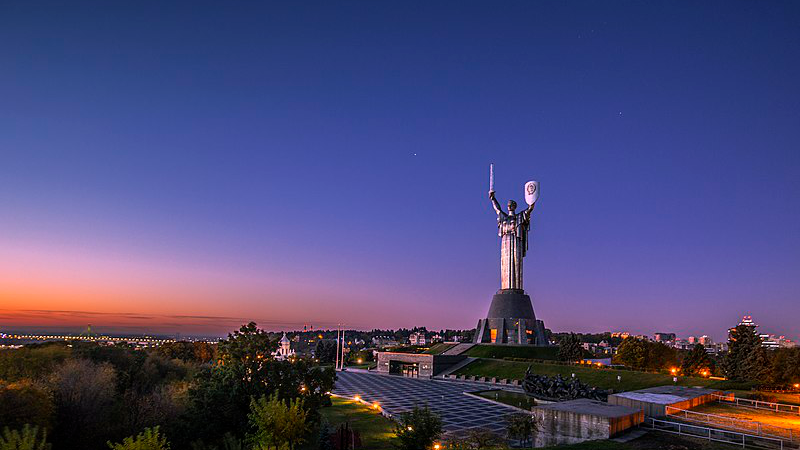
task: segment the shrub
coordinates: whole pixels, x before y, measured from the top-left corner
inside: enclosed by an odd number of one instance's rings
[[[110,442],[107,443],[110,449],[115,450],[169,450],[170,446],[165,437],[160,435],[158,427],[152,428],[145,428],[143,432],[134,437],[128,437],[124,439],[122,443],[114,444]]]
[[[46,442],[46,431],[42,430],[40,437],[39,434],[39,428],[35,426],[26,425],[22,427],[21,431],[4,428],[0,440],[0,450],[50,450],[51,445]]]

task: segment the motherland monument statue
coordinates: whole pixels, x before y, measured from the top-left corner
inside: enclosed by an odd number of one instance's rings
[[[501,289],[494,295],[486,319],[479,320],[474,341],[475,343],[548,345],[545,335],[543,322],[536,319],[530,297],[525,292],[523,286],[523,261],[527,253],[532,213],[539,196],[539,182],[531,181],[524,184],[524,194],[528,208],[518,213],[516,211],[517,205],[514,200],[509,200],[507,205],[508,211],[503,211],[494,191],[494,167],[490,165],[490,179],[489,198],[497,216],[498,228],[498,235],[501,239],[500,261],[501,265]]]

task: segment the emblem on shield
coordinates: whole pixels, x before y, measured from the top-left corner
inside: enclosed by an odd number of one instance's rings
[[[524,189],[525,198],[528,205],[531,205],[537,201],[539,194],[539,183],[536,181],[530,181],[525,184]]]

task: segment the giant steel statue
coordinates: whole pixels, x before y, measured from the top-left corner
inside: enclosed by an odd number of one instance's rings
[[[528,209],[516,214],[517,203],[513,200],[508,200],[508,213],[504,212],[496,198],[494,188],[494,174],[493,165],[490,165],[490,180],[489,197],[497,215],[498,225],[498,234],[501,238],[501,289],[523,289],[523,259],[526,255],[528,247],[528,234],[530,227],[530,219],[539,195],[539,183],[535,181],[530,181],[525,184],[524,191]]]
[[[535,206],[535,198],[524,211],[516,213],[517,203],[513,200],[508,200],[508,213],[503,211],[492,188],[488,194],[497,215],[498,227],[498,234],[501,238],[501,289],[523,289],[523,259],[526,255],[528,247],[528,234],[530,227],[531,215]],[[525,187],[526,199],[531,195],[538,195],[538,182],[528,182]]]
[[[479,320],[474,341],[475,343],[548,345],[543,322],[536,318],[530,297],[525,292],[523,286],[523,261],[528,249],[528,235],[531,223],[531,216],[539,194],[539,184],[535,181],[529,181],[524,186],[524,193],[528,208],[521,212],[516,212],[517,204],[512,199],[508,203],[508,211],[503,211],[495,195],[493,164],[490,168],[490,182],[489,197],[497,216],[498,226],[498,234],[501,239],[501,288],[493,297],[486,319]]]

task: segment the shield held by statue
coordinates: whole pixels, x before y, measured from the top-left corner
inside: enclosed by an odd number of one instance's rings
[[[524,185],[524,189],[525,199],[528,205],[534,204],[537,200],[539,196],[539,182],[535,181],[529,181]]]

